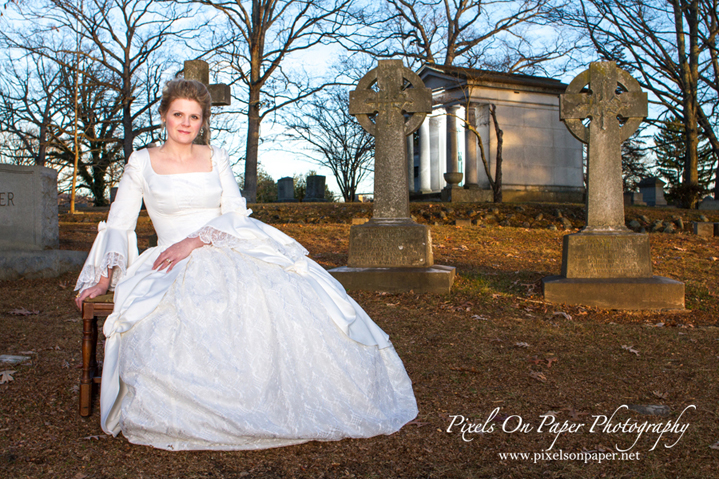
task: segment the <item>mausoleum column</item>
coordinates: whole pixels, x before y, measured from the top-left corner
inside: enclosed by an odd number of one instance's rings
[[[476,136],[469,128],[465,128],[465,188],[472,189],[478,189],[478,144]],[[476,104],[471,103],[466,110],[466,123],[476,129],[477,125],[477,113]]]
[[[406,136],[406,150],[408,173],[408,183],[409,191],[413,193],[415,184],[414,177],[414,135],[413,133]]]
[[[430,144],[430,119],[426,117],[420,127],[419,132],[420,161],[419,170],[419,175],[420,183],[419,187],[421,193],[428,193],[432,191],[431,186]]]
[[[447,172],[444,177],[448,184],[448,187],[455,187],[461,182],[463,174],[459,172],[457,137],[457,118],[460,106],[456,105],[452,105],[447,108],[447,125],[446,129],[447,147]]]

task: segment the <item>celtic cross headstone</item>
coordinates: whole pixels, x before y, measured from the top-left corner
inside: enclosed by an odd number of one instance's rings
[[[568,86],[565,94],[560,96],[560,117],[573,135],[582,142],[588,144],[587,230],[625,230],[621,160],[621,144],[631,136],[647,115],[647,94],[641,91],[639,83],[625,71],[616,67],[613,62],[596,62],[590,64],[589,69],[579,74]],[[585,119],[590,119],[589,127],[582,124]],[[582,91],[587,84],[590,89]]]
[[[546,300],[571,304],[581,304],[613,309],[684,309],[684,283],[653,275],[649,239],[647,235],[634,233],[625,226],[621,162],[621,144],[633,134],[647,113],[647,95],[643,93],[637,81],[613,62],[594,62],[568,85],[566,93],[560,96],[560,117],[574,136],[588,145],[587,226],[578,233],[563,236],[562,275],[543,278],[544,295]]]
[[[379,62],[377,67],[364,76],[358,83],[356,90],[350,92],[349,113],[355,116],[364,129],[375,137],[374,211],[372,216],[378,220],[409,219],[408,173],[406,162],[405,138],[419,128],[427,113],[431,113],[431,91],[425,87],[417,74],[402,65],[401,60],[385,60]],[[376,85],[377,91],[371,88]],[[405,114],[410,116],[405,120]]]
[[[348,267],[336,268],[330,271],[347,289],[378,290],[382,291],[449,292],[454,278],[454,268],[434,265],[430,232],[427,226],[418,224],[411,219],[409,208],[409,178],[406,156],[406,137],[418,129],[427,114],[432,112],[432,96],[417,74],[407,68],[398,60],[380,60],[376,68],[367,73],[358,83],[356,89],[350,92],[349,111],[375,139],[374,190],[373,218],[365,224],[351,226]]]

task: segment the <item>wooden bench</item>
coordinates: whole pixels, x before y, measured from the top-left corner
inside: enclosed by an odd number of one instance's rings
[[[100,382],[102,373],[96,359],[96,349],[98,337],[98,317],[108,317],[113,311],[114,307],[113,298],[114,292],[91,299],[85,300],[82,305],[83,334],[82,345],[82,374],[80,384],[80,392],[79,411],[81,416],[91,416],[94,396]]]

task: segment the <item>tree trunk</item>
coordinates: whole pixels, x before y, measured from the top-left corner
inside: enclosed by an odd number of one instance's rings
[[[496,107],[493,103],[490,107],[490,111],[494,125],[497,141],[495,178],[493,187],[494,193],[494,203],[500,203],[503,201],[502,188],[502,167],[503,159],[502,155],[503,147],[503,130],[500,129],[496,116]]]
[[[676,30],[678,60],[680,65],[683,111],[683,122],[685,130],[686,140],[685,160],[683,178],[683,187],[685,191],[683,207],[695,208],[697,204],[698,180],[698,126],[697,121],[698,111],[697,92],[698,70],[698,0],[673,0],[674,13]],[[685,18],[689,29],[689,46],[687,50],[683,25]]]
[[[47,107],[43,115],[43,121],[39,131],[38,140],[38,154],[35,163],[38,166],[45,166],[47,150],[47,145],[48,125],[50,124],[50,120],[48,117],[49,113]]]
[[[257,183],[258,150],[259,144],[260,124],[261,120],[260,115],[260,85],[253,82],[250,86],[249,97],[247,142],[245,164],[245,181],[243,193],[248,203],[256,203]]]

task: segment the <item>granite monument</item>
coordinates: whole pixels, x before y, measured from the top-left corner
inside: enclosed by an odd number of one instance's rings
[[[29,279],[55,277],[66,272],[81,268],[87,256],[87,252],[59,250],[59,234],[57,180],[57,171],[41,166],[28,166],[0,165],[0,245],[0,280],[9,280],[24,277]]]
[[[653,275],[648,235],[633,232],[625,226],[621,160],[621,145],[637,128],[647,114],[647,96],[641,89],[637,81],[613,62],[595,62],[571,82],[565,94],[560,97],[560,117],[575,137],[588,145],[587,225],[580,233],[564,235],[561,275],[543,278],[544,298],[549,301],[571,304],[581,304],[610,309],[684,309],[684,284],[675,280]],[[589,118],[589,127],[582,122]]]
[[[375,139],[374,197],[373,216],[366,224],[351,226],[348,266],[329,270],[347,289],[378,290],[392,292],[407,291],[448,293],[454,280],[455,268],[434,265],[430,229],[411,220],[409,208],[409,181],[406,154],[406,137],[417,129],[431,109],[431,94],[414,71],[407,68],[398,60],[380,60],[376,68],[367,73],[358,83],[356,90],[350,92],[350,112]]]

